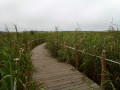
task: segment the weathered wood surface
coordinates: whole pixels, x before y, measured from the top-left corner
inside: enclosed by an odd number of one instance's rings
[[[49,52],[44,48],[45,44],[41,44],[43,45],[38,46],[32,50],[32,59],[35,71],[36,72],[33,72],[32,80],[36,82],[38,87],[39,88],[44,87],[45,89],[46,90],[102,90],[100,86],[98,85],[78,71],[72,66],[70,64],[59,62],[54,58],[51,57]]]

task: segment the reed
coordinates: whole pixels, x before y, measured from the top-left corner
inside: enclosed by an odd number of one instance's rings
[[[1,33],[0,36],[1,40],[0,38],[0,89],[3,90],[23,90],[27,89],[30,85],[29,81],[31,77],[32,73],[32,69],[33,67],[31,59],[31,55],[30,50],[35,47],[33,47],[30,49],[27,43],[29,42],[27,41],[33,40],[39,38],[44,38],[44,39],[38,41],[39,43],[40,44],[44,42],[45,42],[45,37],[47,36],[47,33],[33,33],[35,34],[27,33],[19,33],[17,29],[17,27],[15,24],[16,33],[10,33],[6,25],[7,31],[6,33]],[[37,43],[37,41],[33,42],[36,43]],[[17,58],[19,58],[18,62],[17,59]],[[31,84],[32,88],[34,87]],[[24,48],[23,46],[24,43]]]
[[[94,56],[86,55],[84,52],[88,52],[88,53],[93,54],[97,56],[101,56],[101,54],[102,50],[106,50],[106,58],[111,59],[115,61],[120,62],[120,32],[118,31],[100,32],[83,32],[77,31],[73,32],[54,32],[50,34],[47,40],[47,44],[46,47],[50,50],[54,57],[58,57],[58,60],[66,62],[66,61],[74,66],[76,65],[76,58],[75,51],[72,50],[68,48],[66,52],[64,48],[64,46],[60,46],[60,44],[62,44],[67,43],[65,44],[71,47],[76,48],[75,46],[78,45],[78,49],[82,51],[84,51],[83,52],[79,52],[78,71],[79,70],[90,78],[94,81],[99,84],[101,83],[101,59],[97,58]],[[106,61],[106,68],[107,66],[105,77],[106,75],[106,81],[104,82],[105,84],[105,89],[112,90],[113,88],[120,89],[120,84],[119,86],[120,80],[120,66],[114,63]],[[59,38],[57,42],[59,42],[57,46],[56,42],[56,38]],[[59,49],[58,47],[59,45]],[[67,55],[67,59],[66,57]]]

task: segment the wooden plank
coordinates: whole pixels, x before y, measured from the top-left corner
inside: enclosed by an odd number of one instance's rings
[[[94,89],[99,90],[103,89],[98,85],[85,76],[77,70],[70,65],[71,64],[57,62],[57,60],[53,58],[50,57],[50,54],[44,47],[45,44],[43,44],[37,47],[32,50],[33,55],[32,56],[33,63],[35,68],[37,68],[32,77],[33,81],[36,81],[37,83],[41,83],[45,84],[43,85],[45,89],[46,90],[87,90],[91,89],[96,90]],[[78,63],[77,61],[77,65],[78,67]],[[77,58],[76,60],[78,60]]]

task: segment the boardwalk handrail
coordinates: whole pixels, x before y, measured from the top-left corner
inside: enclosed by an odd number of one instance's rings
[[[17,90],[17,86],[16,88],[17,84],[17,80],[15,76],[13,84],[13,90]],[[35,39],[27,42],[28,47],[31,43],[33,43],[38,40],[43,39],[45,38],[37,38],[39,39]],[[22,44],[22,48],[20,48],[20,53],[23,53],[25,49],[25,44]],[[17,61],[21,60],[19,59],[21,58],[15,58],[14,61],[16,61],[16,65],[17,65]],[[17,68],[16,67],[15,74],[19,73],[18,72]],[[39,44],[38,42],[37,44]],[[36,46],[37,46],[37,45],[36,44]],[[31,50],[31,47],[30,48]]]
[[[84,53],[88,55],[96,57],[100,59],[102,59],[102,57],[100,56],[95,55],[87,52],[81,51],[83,50],[78,50],[79,52]],[[120,63],[113,60],[109,59],[106,58],[105,60],[110,62],[115,63],[120,65]],[[68,48],[73,50],[77,50],[74,48],[69,46],[65,46]],[[61,44],[59,45],[63,46],[65,45]]]
[[[71,47],[66,45],[65,41],[64,44],[60,44],[62,47],[63,45],[66,51],[66,47],[67,48],[74,50],[76,53],[76,69],[78,69],[78,52],[84,53],[84,54],[96,57],[100,59],[101,59],[101,87],[104,87],[105,85],[105,83],[104,83],[106,79],[106,61],[107,61],[120,65],[120,63],[113,60],[107,59],[106,56],[106,50],[102,50],[102,56],[98,56],[87,52],[85,52],[82,50],[78,50],[78,45],[76,45],[76,48]]]

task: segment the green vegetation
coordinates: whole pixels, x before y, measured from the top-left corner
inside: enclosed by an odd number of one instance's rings
[[[94,81],[99,84],[101,83],[101,59],[94,56],[88,55],[84,53],[84,51],[97,56],[101,56],[102,49],[107,51],[106,55],[108,56],[106,58],[119,62],[120,62],[120,32],[111,31],[107,32],[81,32],[77,31],[73,32],[62,32],[40,33],[36,33],[32,31],[29,33],[18,33],[16,27],[16,33],[9,33],[11,32],[5,33],[0,33],[0,84],[0,89],[3,90],[13,90],[15,87],[15,80],[16,82],[16,86],[17,90],[29,89],[34,90],[35,86],[35,83],[29,83],[30,77],[32,73],[32,63],[30,58],[31,56],[30,52],[32,48],[33,48],[37,45],[42,43],[47,42],[46,46],[51,52],[53,56],[58,58],[59,61],[70,63],[71,65],[75,66],[75,51],[66,47],[66,51],[63,45],[62,47],[61,44],[65,44],[64,43],[68,46],[75,48],[77,44],[78,46],[79,44],[79,50],[82,50],[83,52],[79,52],[79,69],[77,69]],[[110,62],[107,61],[106,79],[105,84],[105,88],[109,90],[116,89],[120,90],[120,65]],[[44,39],[39,39],[39,41],[35,41],[33,42],[31,47],[28,43],[32,40],[38,39],[38,38],[42,38]]]
[[[107,51],[106,55],[108,56],[105,58],[111,59],[115,61],[120,62],[120,32],[116,31],[102,32],[82,32],[76,31],[74,32],[54,32],[50,34],[47,40],[47,44],[46,46],[51,52],[53,56],[58,58],[59,60],[60,61],[67,62],[75,66],[75,51],[72,50],[67,48],[66,52],[63,45],[62,47],[60,44],[64,44],[65,41],[67,46],[74,47],[77,45],[79,45],[79,50],[82,50],[83,52],[87,52],[91,54],[98,55],[96,56],[101,56],[102,49]],[[98,83],[99,85],[101,82],[101,59],[94,56],[86,55],[85,53],[81,53],[80,51],[79,56],[79,69],[82,73],[86,75],[94,81]],[[107,61],[106,79],[105,84],[105,88],[109,90],[111,90],[115,89],[115,88],[119,90],[120,88],[120,65],[110,62]]]
[[[29,84],[30,77],[32,73],[32,63],[30,57],[31,59],[30,49],[28,43],[28,41],[40,38],[44,38],[40,40],[39,39],[39,44],[45,42],[45,38],[47,35],[47,33],[37,33],[33,32],[29,33],[18,33],[17,30],[17,26],[16,28],[16,33],[9,33],[11,32],[4,33],[0,33],[0,90],[24,90],[28,88],[32,88],[32,90],[34,86]],[[34,44],[35,44],[34,46],[32,45],[31,49],[34,48],[35,45],[37,45],[37,41],[35,41]],[[29,87],[31,86],[32,86],[33,87]]]

